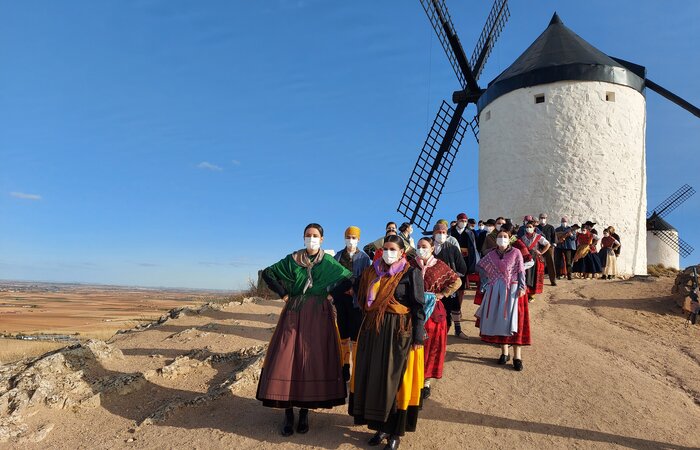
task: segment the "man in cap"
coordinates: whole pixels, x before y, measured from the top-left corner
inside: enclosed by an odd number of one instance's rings
[[[571,281],[572,275],[573,258],[576,251],[576,230],[572,227],[569,226],[569,222],[567,217],[562,217],[561,219],[560,226],[555,229],[556,242],[555,253],[555,265],[557,271],[561,271],[565,265],[567,277]]]
[[[540,213],[537,228],[546,240],[551,243],[550,248],[542,256],[544,257],[546,265],[546,270],[552,286],[556,286],[556,268],[554,260],[554,254],[556,246],[556,235],[555,228],[550,224],[548,224],[548,217],[546,213]]]
[[[345,292],[341,294],[336,294],[333,298],[337,316],[336,320],[341,341],[341,351],[343,362],[343,376],[346,382],[350,380],[350,369],[351,353],[356,344],[356,340],[362,320],[362,314],[357,299],[357,291],[362,272],[371,265],[371,259],[367,254],[358,248],[361,229],[355,226],[350,226],[345,231],[345,247],[335,254],[334,258],[347,269],[352,272],[351,287]]]
[[[481,257],[476,246],[476,239],[473,231],[468,228],[468,216],[464,213],[460,213],[457,217],[456,226],[450,229],[450,233],[459,243],[460,251],[464,259],[467,269],[466,273],[462,280],[462,285],[457,292],[457,301],[452,310],[452,318],[455,324],[455,335],[463,339],[467,337],[461,330],[461,309],[465,290],[470,288],[469,280],[467,275],[476,273],[476,265]]]

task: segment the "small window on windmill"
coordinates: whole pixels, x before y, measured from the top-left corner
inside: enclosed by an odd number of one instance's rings
[[[613,92],[606,92],[605,99],[609,102],[615,102],[615,93]]]
[[[483,120],[487,121],[490,120],[491,116],[491,114],[490,109],[489,111],[486,111],[485,115],[485,119]]]
[[[543,94],[538,94],[534,96],[535,102],[537,104],[546,102],[545,101],[545,95]]]

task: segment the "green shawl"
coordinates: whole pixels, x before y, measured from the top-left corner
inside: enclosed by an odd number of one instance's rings
[[[293,254],[288,255],[278,262],[267,268],[270,272],[279,282],[283,284],[290,298],[300,296],[308,297],[311,296],[326,296],[330,290],[343,280],[352,276],[352,273],[344,267],[331,256],[323,252],[323,260],[312,267],[311,272],[313,280],[313,286],[309,287],[305,293],[303,292],[308,278],[307,273],[307,269],[296,263],[293,258]]]

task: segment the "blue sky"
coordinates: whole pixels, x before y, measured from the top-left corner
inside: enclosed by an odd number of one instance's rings
[[[196,2],[156,1],[0,2],[0,254],[0,279],[16,279],[229,289],[244,288],[250,275],[302,245],[302,227],[313,220],[326,226],[326,247],[341,248],[344,228],[351,223],[360,226],[364,243],[381,235],[386,220],[401,220],[395,209],[429,126],[443,98],[448,98],[458,85],[418,1],[352,1],[289,0]],[[700,105],[700,2],[647,0],[566,2],[512,0],[510,19],[480,80],[483,85],[504,69],[543,31],[555,9],[566,25],[603,51],[646,66],[649,78],[694,103]],[[651,208],[686,182],[700,189],[700,120],[653,93],[647,92],[648,199]],[[477,216],[477,144],[467,135],[435,216],[450,217],[461,211]],[[457,31],[469,55],[492,2],[447,0]],[[700,223],[700,193],[667,218],[697,250],[686,263],[700,261],[700,241],[694,224]]]

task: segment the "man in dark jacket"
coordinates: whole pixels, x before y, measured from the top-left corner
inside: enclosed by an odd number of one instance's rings
[[[569,227],[568,220],[565,216],[561,220],[561,226],[555,229],[556,236],[555,263],[558,271],[564,264],[566,267],[567,277],[570,281],[572,278],[572,273],[573,257],[576,251],[576,231],[573,227]]]
[[[541,213],[539,216],[539,223],[537,228],[547,241],[551,244],[548,250],[543,255],[546,265],[546,270],[549,276],[550,282],[552,286],[556,286],[556,268],[554,260],[554,254],[556,245],[556,236],[555,229],[552,225],[547,223],[548,217],[546,213]]]

